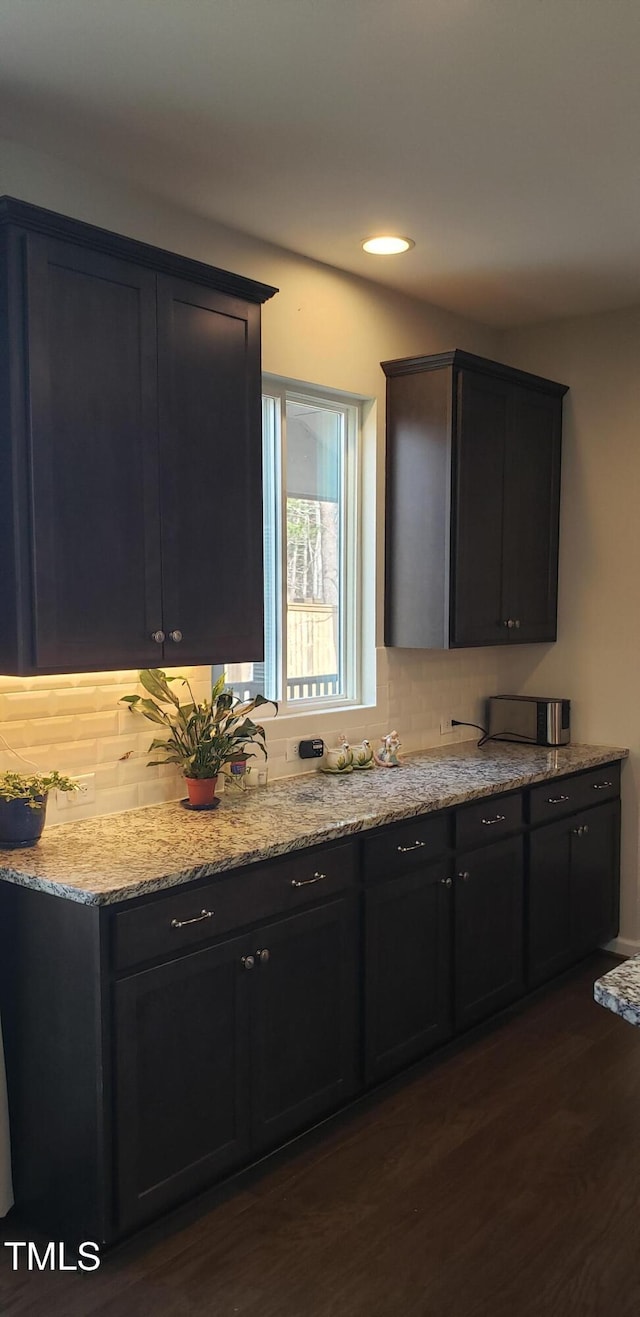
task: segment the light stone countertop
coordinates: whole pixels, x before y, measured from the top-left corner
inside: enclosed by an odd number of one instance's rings
[[[640,956],[636,956],[617,966],[594,983],[594,999],[600,1004],[635,1026],[640,1026]]]
[[[36,846],[20,850],[0,849],[0,879],[87,904],[114,903],[391,823],[626,758],[627,749],[574,745],[557,749],[491,743],[480,750],[473,741],[410,755],[401,767],[351,772],[343,777],[316,772],[278,781],[267,787],[223,796],[219,808],[211,812],[190,812],[176,802],[50,827]]]

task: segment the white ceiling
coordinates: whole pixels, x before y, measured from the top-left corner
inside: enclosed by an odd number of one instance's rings
[[[140,184],[191,209],[309,256],[380,281],[498,326],[640,302],[640,2],[631,0],[0,0],[0,110],[3,135]],[[417,246],[404,256],[380,258],[361,253],[360,239],[381,230],[408,234]]]

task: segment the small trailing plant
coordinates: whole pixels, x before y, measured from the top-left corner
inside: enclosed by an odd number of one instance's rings
[[[33,809],[44,809],[48,792],[52,790],[71,792],[79,789],[78,783],[69,777],[56,771],[41,774],[37,773],[27,775],[16,772],[0,772],[0,800],[12,801],[23,800]]]
[[[224,673],[213,685],[210,698],[199,703],[195,699],[189,681],[183,677],[168,677],[163,670],[148,669],[140,672],[140,681],[147,695],[126,695],[121,701],[164,729],[166,735],[152,739],[149,750],[162,752],[163,758],[148,760],[149,766],[171,763],[181,768],[185,778],[202,779],[217,777],[224,764],[243,761],[256,755],[253,746],[267,758],[264,727],[248,717],[258,706],[270,704],[277,710],[277,704],[260,695],[244,703],[230,691],[226,690]],[[182,704],[175,690],[175,682],[185,688],[189,698]]]

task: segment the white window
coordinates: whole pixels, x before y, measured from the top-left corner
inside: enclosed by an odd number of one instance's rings
[[[280,702],[282,712],[338,707],[360,700],[360,403],[343,395],[267,379],[263,395],[265,641],[264,663],[227,665],[228,682],[242,695],[260,692]]]

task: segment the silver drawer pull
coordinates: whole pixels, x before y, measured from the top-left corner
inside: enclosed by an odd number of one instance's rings
[[[592,784],[592,789],[597,790],[612,788],[614,784],[610,781],[606,780],[599,783]]]
[[[407,846],[402,846],[398,845],[397,848],[398,853],[402,854],[410,852],[425,847],[427,843],[418,840],[414,844]]]
[[[589,825],[581,825],[576,828],[572,829],[575,836],[581,837],[589,832]]]
[[[497,814],[494,818],[482,818],[481,823],[486,826],[489,826],[505,821],[505,816]]]
[[[185,920],[181,920],[173,919],[170,924],[171,928],[177,929],[203,921],[212,918],[215,912],[212,910],[203,909],[200,914],[192,918]]]
[[[312,878],[302,880],[294,879],[291,882],[291,886],[295,888],[301,888],[310,885],[327,878],[327,874],[316,871]]]
[[[547,798],[547,803],[552,804],[563,803],[569,801],[570,797],[564,794],[562,794],[556,797]]]

